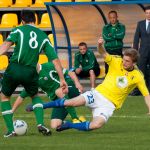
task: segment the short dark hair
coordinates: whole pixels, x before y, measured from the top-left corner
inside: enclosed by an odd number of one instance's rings
[[[21,13],[21,19],[26,23],[34,22],[34,24],[36,20],[35,17],[35,13],[33,11],[29,10],[22,10]]]
[[[87,48],[87,44],[85,42],[81,42],[78,44],[78,48],[80,46],[86,46]]]
[[[107,14],[109,15],[113,13],[117,15],[115,16],[119,16],[117,14],[117,11],[113,10],[112,10]]]
[[[143,9],[146,11],[146,10],[150,10],[150,6],[147,6]]]
[[[135,64],[138,60],[140,56],[139,53],[136,49],[131,48],[129,49],[125,49],[123,52],[123,56],[129,56]]]

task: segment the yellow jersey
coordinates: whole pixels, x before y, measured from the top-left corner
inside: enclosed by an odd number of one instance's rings
[[[121,57],[120,56],[116,56],[110,55],[108,54],[105,59],[105,62],[109,65],[109,69],[107,74],[104,80],[101,84],[96,87],[96,90],[113,103],[116,107],[116,109],[120,108],[122,105],[125,99],[132,90],[136,87],[139,89],[143,96],[145,96],[149,95],[148,89],[147,89],[143,75],[138,69],[138,68],[131,71],[128,71],[123,68],[123,61]]]

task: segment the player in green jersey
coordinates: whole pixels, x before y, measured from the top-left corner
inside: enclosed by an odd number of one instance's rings
[[[39,88],[41,88],[43,92],[45,92],[49,98],[50,100],[54,100],[58,98],[64,98],[62,97],[71,98],[78,96],[78,95],[83,92],[83,88],[74,72],[73,71],[69,71],[65,69],[63,69],[64,76],[66,81],[68,85],[68,89],[69,91],[67,95],[64,95],[61,88],[60,89],[60,84],[59,77],[57,73],[53,64],[49,62],[41,65],[38,64],[37,67],[37,71],[39,75]],[[52,110],[51,121],[51,128],[55,128],[55,129],[62,124],[62,122],[66,117],[68,113],[70,114],[73,121],[74,122],[79,123],[81,118],[81,122],[82,121],[86,120],[82,117],[82,116],[78,118],[74,107],[69,107],[65,108],[55,108]],[[28,96],[27,92],[24,90],[23,90],[20,95],[15,102],[12,109],[14,113],[14,111],[20,106],[23,101],[24,98]],[[35,108],[35,105],[33,105],[33,108]],[[83,118],[84,120],[82,120]],[[44,108],[45,110],[45,107]]]
[[[63,89],[63,91],[67,93],[68,89],[67,83],[66,83],[62,72],[62,68],[59,60],[47,36],[44,32],[39,29],[35,27],[34,22],[35,24],[35,16],[33,12],[29,10],[23,10],[21,13],[21,17],[23,25],[24,26],[20,26],[13,29],[7,38],[5,42],[1,45],[0,50],[0,55],[1,55],[8,51],[11,45],[15,44],[14,52],[10,60],[10,63],[7,68],[4,74],[3,81],[2,79],[1,100],[1,109],[4,120],[7,127],[8,131],[4,136],[5,137],[15,136],[16,135],[14,131],[13,122],[13,114],[10,102],[10,97],[13,93],[18,85],[22,85],[28,93],[32,99],[32,103],[35,104],[33,105],[38,104],[34,111],[36,117],[38,130],[45,135],[50,135],[50,130],[44,126],[43,115],[42,101],[41,100],[37,95],[38,91],[38,75],[36,70],[36,66],[38,61],[39,55],[43,49],[48,58],[48,60],[53,62],[60,78],[60,85]]]

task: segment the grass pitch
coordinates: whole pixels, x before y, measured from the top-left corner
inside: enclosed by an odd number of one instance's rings
[[[26,104],[30,103],[30,99],[26,99],[23,104],[16,112],[14,115],[14,119],[21,119],[26,121],[28,125],[28,133],[24,136],[20,136],[12,138],[3,138],[3,134],[5,133],[5,129],[4,122],[2,116],[0,116],[0,150],[150,150],[150,122],[150,118],[147,114],[147,109],[145,105],[143,97],[128,97],[123,106],[121,110],[115,112],[114,114],[103,128],[94,131],[86,132],[78,131],[72,129],[58,133],[52,129],[53,133],[52,136],[47,137],[40,134],[37,131],[35,120],[33,113],[29,113],[25,112],[24,107],[25,109]],[[79,115],[84,115],[89,121],[91,118],[91,114],[88,108],[84,107],[77,107],[77,111]],[[49,125],[51,109],[45,111],[45,123],[48,127]],[[46,101],[47,99],[45,97],[41,97]],[[71,118],[66,118],[69,119]]]

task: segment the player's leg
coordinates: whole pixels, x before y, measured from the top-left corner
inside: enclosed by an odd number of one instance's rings
[[[73,106],[73,107],[85,105],[85,98],[81,95],[79,96],[78,96],[69,100],[67,100],[64,98],[57,99],[57,100],[45,103],[43,103],[43,108],[53,108],[62,107]],[[26,108],[26,111],[32,111],[33,110],[33,106],[32,105],[28,105]]]
[[[12,108],[10,102],[10,97],[5,96],[2,92],[1,95],[1,107],[2,115],[6,125],[8,131],[4,136],[4,137],[15,136],[15,134],[13,124],[13,118],[12,120],[13,116]]]
[[[85,104],[85,100],[83,96],[81,95],[79,96],[78,96],[74,98],[67,100],[65,98],[59,99],[56,100],[51,102],[45,103],[43,103],[43,107],[50,108],[52,108],[55,107],[53,108],[57,107],[55,108],[60,107],[64,107],[73,106],[74,107],[79,106],[83,106]]]
[[[75,123],[67,122],[65,123],[58,128],[57,131],[62,131],[67,129],[71,129],[72,128],[84,131],[87,131],[95,129],[101,128],[104,124],[109,118],[111,116],[112,116],[114,109],[115,111],[115,106],[109,101],[105,98],[99,93],[97,91],[93,90],[94,91],[84,93],[83,96],[85,97],[86,103],[86,107],[87,105],[90,109],[91,108],[93,116],[93,120],[90,122],[86,121],[86,122],[74,124]]]
[[[60,126],[62,125],[63,121],[66,117],[68,113],[66,109],[64,107],[62,108],[53,108],[52,111],[51,116],[51,120],[50,124],[51,128],[56,129]]]
[[[90,78],[91,88],[95,88],[95,80],[96,76],[95,75],[94,70],[90,70],[89,72]]]
[[[46,127],[45,128],[44,121],[44,114],[43,107],[42,103],[43,103],[40,97],[36,95],[37,96],[32,97],[33,110],[35,115],[36,120],[38,129],[40,133],[41,132],[43,135],[51,135],[51,131]]]
[[[86,122],[78,123],[66,122],[63,124],[58,128],[57,129],[58,132],[69,129],[76,129],[82,131],[88,131],[96,129],[101,128],[105,123],[106,122],[104,118],[100,116],[98,116],[94,118],[91,122],[87,121]]]
[[[37,125],[44,125],[44,124],[43,115],[44,117],[43,108],[43,104],[42,106],[43,101],[41,100],[39,96],[36,95],[33,97],[32,98],[33,111],[34,111],[37,123]]]
[[[37,123],[37,125],[41,125],[45,124],[43,122],[43,107],[42,103],[43,103],[39,96],[37,95],[38,91],[38,73],[37,75],[36,70],[33,70],[29,68],[25,71],[27,72],[23,75],[27,77],[25,78],[23,78],[23,83],[22,83],[24,87],[26,92],[28,93],[32,100],[33,107],[33,111],[34,111]]]
[[[17,80],[14,80],[19,77],[15,77],[18,72],[18,71],[17,67],[14,67],[13,64],[10,64],[6,70],[4,74],[2,82],[1,97],[1,107],[2,115],[4,119],[8,132],[3,136],[6,137],[13,136],[15,135],[14,131],[13,122],[13,115],[12,108],[10,102],[10,97],[16,88],[18,84],[19,84]]]
[[[66,95],[65,96],[66,99],[70,99],[80,95],[80,93],[78,89],[76,87],[74,83],[71,79],[70,79],[66,80],[66,81],[68,85],[68,94]],[[74,107],[66,107],[66,108],[72,119],[72,122],[77,123],[82,122],[87,120],[83,117],[84,116],[78,117],[78,116],[76,111]],[[80,118],[81,120],[78,119]]]
[[[90,130],[89,128],[90,122],[88,121],[87,121],[80,123],[76,123],[66,122],[57,129],[57,131],[62,131],[67,129],[71,129],[72,128],[84,131]],[[64,101],[64,105],[67,106],[81,106],[86,104],[86,99],[84,95],[88,95],[86,93],[90,93],[90,91],[89,91],[77,97],[70,100]],[[89,96],[90,100],[89,101],[93,100],[90,94]]]
[[[44,115],[43,106],[43,102],[39,96],[37,95],[38,91],[38,75],[36,71],[37,70],[35,70],[28,68],[24,74],[28,74],[27,73],[29,74],[25,76],[28,76],[28,78],[23,78],[23,83],[22,83],[26,91],[30,96],[32,99],[33,109],[35,116],[37,124],[37,125],[39,132],[40,132],[44,135],[50,135],[51,133],[49,129],[44,126]]]
[[[77,90],[75,86],[73,86],[73,84],[70,79],[70,83],[69,80],[66,80],[66,81],[68,85],[68,94],[66,95],[65,96],[62,90],[62,88],[58,88],[55,92],[55,93],[57,96],[57,97],[61,98],[65,97],[65,99],[70,99],[71,98],[79,95],[79,91]],[[72,119],[78,119],[78,117],[76,111],[74,107],[66,107],[66,109],[70,115]]]
[[[105,118],[101,116],[96,116],[98,117],[94,117],[90,123],[89,128],[91,130],[100,128],[105,124],[106,120]]]

